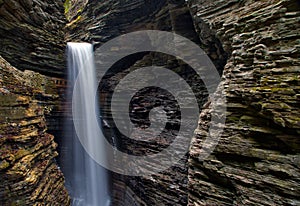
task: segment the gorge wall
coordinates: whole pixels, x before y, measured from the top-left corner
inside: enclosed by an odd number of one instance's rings
[[[224,132],[214,153],[206,160],[202,162],[198,160],[201,144],[207,136],[207,131],[212,105],[206,104],[200,116],[199,126],[195,133],[190,152],[190,157],[185,157],[179,164],[160,174],[145,178],[136,178],[113,175],[114,180],[114,197],[117,205],[125,205],[129,203],[133,205],[183,205],[187,204],[192,205],[295,205],[299,204],[299,135],[299,6],[297,1],[214,1],[195,1],[187,1],[188,7],[182,2],[167,1],[161,5],[157,4],[156,13],[151,16],[151,20],[135,18],[133,24],[129,16],[127,23],[111,20],[110,26],[116,24],[118,29],[111,34],[103,31],[103,35],[96,36],[92,33],[102,34],[97,26],[100,21],[89,24],[96,25],[88,29],[91,33],[80,38],[96,42],[97,46],[117,35],[140,29],[157,29],[176,32],[192,39],[206,51],[221,73],[224,67],[223,78],[221,84],[226,89],[216,92],[225,94],[227,101],[227,114],[227,119]],[[136,63],[123,63],[113,70],[123,74],[108,78],[106,86],[114,82],[137,67],[145,66],[159,62],[175,62],[167,57],[158,57],[152,54],[147,54],[138,59]],[[127,139],[120,136],[119,141],[123,150],[138,152]],[[194,37],[194,28],[188,25],[188,20],[183,17],[181,11],[189,11],[186,16],[191,13],[193,22],[199,38]],[[127,13],[136,12],[134,5],[139,5],[137,1],[132,3],[129,11],[122,7]],[[121,14],[104,13],[108,16],[121,17]],[[151,150],[158,152],[160,141],[157,145]],[[179,65],[175,63],[175,68],[182,70]],[[84,15],[89,16],[88,9]],[[106,87],[108,93],[113,91]],[[161,65],[169,67],[166,63]]]
[[[63,0],[56,1],[50,0],[43,1],[39,0],[5,0],[0,2],[0,40],[1,55],[14,66],[21,70],[28,69],[52,76],[61,76],[64,74],[65,64],[65,57],[64,53],[65,49],[64,36],[64,28],[66,24],[66,19],[64,13]]]
[[[101,95],[102,114],[109,127],[104,128],[107,137],[111,142],[113,135],[116,139],[118,149],[128,153],[142,154],[160,151],[169,140],[170,136],[163,136],[145,149],[142,143],[132,141],[118,133],[112,120],[110,110],[111,95],[116,84],[128,73],[142,66],[158,65],[166,67],[185,77],[194,89],[199,101],[201,112],[198,127],[193,138],[190,151],[180,162],[164,172],[147,177],[132,177],[111,173],[113,205],[300,205],[300,181],[300,146],[299,142],[300,128],[299,118],[300,102],[300,53],[299,30],[300,7],[297,0],[272,0],[268,1],[236,0],[223,1],[195,0],[109,0],[105,1],[91,0],[44,1],[36,0],[0,0],[0,53],[7,61],[0,59],[0,96],[1,100],[0,153],[0,178],[3,183],[0,187],[0,205],[70,205],[70,200],[64,185],[64,178],[55,160],[57,147],[51,134],[55,134],[56,140],[60,140],[62,132],[61,121],[63,114],[63,102],[64,79],[56,78],[65,76],[65,45],[67,41],[82,41],[94,43],[96,49],[109,40],[122,34],[138,30],[153,29],[175,32],[190,39],[203,48],[211,59],[222,76],[221,85],[215,96],[226,95],[227,105],[227,117],[224,131],[214,152],[204,161],[199,161],[200,151],[204,139],[208,137],[207,131],[211,115],[213,106],[207,98],[207,93],[201,80],[194,78],[187,65],[171,56],[149,52],[135,55],[121,61],[112,68],[100,85]],[[143,110],[145,96],[141,92],[132,106],[134,122],[138,123],[138,117],[147,115],[148,110]],[[168,98],[167,102],[173,104],[173,100]],[[169,94],[163,94],[164,101]],[[9,62],[18,69],[10,66]]]
[[[62,130],[59,120],[62,116],[62,97],[65,84],[63,77],[65,68],[65,46],[63,29],[66,23],[62,1],[40,1],[36,0],[20,1],[5,0],[0,2],[0,104],[0,178],[1,182],[0,191],[0,204],[5,206],[16,205],[70,205],[70,199],[64,184],[64,177],[56,162],[57,154],[57,145],[52,134]],[[48,76],[41,75],[40,73],[48,75]],[[56,139],[61,138],[56,135]]]
[[[134,1],[107,1],[104,6],[102,2],[94,1],[90,1],[85,4],[81,4],[84,8],[78,9],[81,6],[74,6],[75,10],[70,10],[70,19],[68,40],[93,42],[96,48],[95,55],[98,56],[97,48],[105,42],[119,35],[134,31],[148,29],[153,29],[176,32],[194,41],[199,43],[198,36],[194,29],[193,22],[187,6],[185,6],[184,1],[153,1],[138,0]],[[156,175],[149,177],[133,177],[112,173],[112,191],[113,205],[187,205],[187,155],[178,164],[168,170]],[[110,127],[106,132],[108,139],[115,135],[118,149],[127,153],[133,153],[137,155],[142,155],[148,152],[159,152],[163,146],[173,138],[170,134],[175,131],[169,130],[169,132],[156,139],[150,146],[140,141],[133,141],[117,132],[117,130],[111,117],[110,108],[111,94],[121,78],[132,71],[143,66],[164,66],[182,73],[188,71],[187,66],[170,56],[151,53],[143,53],[134,55],[119,62],[110,70],[104,79],[99,88],[101,92],[101,107],[104,119],[109,123]],[[139,94],[133,107],[133,119],[147,114],[147,109],[142,111],[138,109],[144,107],[143,101],[148,97],[144,94]],[[154,91],[152,93],[157,101],[162,101]],[[194,86],[202,84],[201,82],[195,81]],[[173,102],[166,97],[164,102],[168,101]],[[142,139],[142,136],[137,135],[137,139]],[[177,149],[180,150],[180,145],[177,145]]]
[[[200,36],[205,42],[212,40],[206,36],[206,28],[210,28],[220,40],[225,50],[230,55],[225,67],[221,84],[225,89],[217,92],[218,96],[223,92],[227,99],[227,118],[225,128],[218,145],[211,156],[201,163],[198,159],[203,139],[208,138],[207,127],[212,113],[219,113],[211,109],[215,106],[209,104],[200,116],[199,126],[195,133],[191,148],[189,162],[189,205],[299,205],[300,152],[300,121],[299,117],[300,105],[299,93],[300,85],[300,38],[299,6],[298,1],[221,1],[191,0],[187,2],[194,18],[194,22]]]
[[[58,97],[55,85],[52,79],[31,71],[22,72],[13,67],[0,56],[0,111],[1,109],[0,118],[0,178],[1,182],[0,191],[0,205],[69,205],[70,201],[68,194],[64,186],[64,178],[62,173],[56,163],[55,158],[58,154],[56,150],[57,145],[54,141],[54,136],[46,132],[47,129],[45,117],[45,113],[50,111],[52,106],[49,102],[55,103]]]

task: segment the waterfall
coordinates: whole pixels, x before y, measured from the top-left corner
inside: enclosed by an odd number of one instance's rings
[[[104,138],[103,134],[99,134],[95,128],[100,122],[92,122],[90,117],[96,113],[97,117],[99,117],[99,111],[98,100],[96,97],[96,108],[91,108],[90,103],[93,98],[93,92],[97,86],[95,72],[93,52],[93,46],[88,43],[67,43],[68,61],[68,81],[67,104],[67,109],[71,109],[71,104],[72,100],[81,103],[74,107],[68,113],[65,125],[65,131],[62,155],[62,169],[65,174],[66,180],[66,184],[71,196],[73,206],[107,206],[110,204],[108,184],[108,175],[106,170],[95,162],[85,151],[78,138],[75,131],[74,124],[83,132],[85,140],[91,144],[94,142],[95,138]],[[78,79],[80,87],[73,93],[73,87],[79,72],[83,72],[84,79]],[[71,113],[74,112],[82,118],[74,120],[72,117]],[[101,151],[97,154],[105,156],[105,152],[99,144],[98,150]]]

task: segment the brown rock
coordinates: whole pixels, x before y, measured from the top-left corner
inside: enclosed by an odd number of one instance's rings
[[[189,205],[296,205],[300,204],[299,194],[300,190],[300,181],[299,164],[297,160],[300,156],[299,123],[300,102],[296,95],[300,92],[299,47],[299,8],[296,1],[209,1],[191,0],[187,2],[191,9],[195,25],[200,31],[200,38],[207,38],[201,33],[204,26],[210,29],[220,40],[230,58],[225,66],[222,83],[227,100],[227,118],[225,128],[217,147],[211,156],[201,163],[198,159],[203,139],[207,138],[207,127],[210,114],[219,111],[210,110],[211,106],[201,114],[198,128],[192,143],[191,154],[189,161]]]
[[[0,123],[0,174],[2,182],[0,188],[0,201],[1,205],[69,205],[70,201],[68,194],[64,186],[64,178],[54,159],[58,154],[56,150],[57,145],[54,141],[54,137],[46,132],[47,129],[44,114],[44,110],[39,101],[35,99],[35,96],[45,96],[49,90],[44,88],[42,82],[50,82],[50,78],[31,72],[21,72],[12,67],[0,56],[0,74],[1,78],[0,85],[1,89],[0,98]],[[51,97],[55,100],[55,94]]]

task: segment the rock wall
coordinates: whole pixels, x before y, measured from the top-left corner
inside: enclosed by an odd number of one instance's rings
[[[155,20],[155,16],[166,3],[166,0],[155,0],[151,1],[143,0],[126,0],[122,1],[118,0],[109,0],[104,2],[100,2],[95,0],[90,0],[88,1],[77,1],[68,11],[67,16],[69,16],[69,22],[67,25],[67,30],[68,32],[66,37],[67,41],[77,41],[94,42],[98,46],[119,35],[140,29],[151,28],[152,26],[151,22]]]
[[[96,48],[114,37],[133,31],[148,29],[155,29],[175,32],[199,43],[198,35],[195,31],[192,19],[189,10],[183,1],[148,1],[144,0],[126,1],[110,1],[102,2],[91,0],[84,4],[79,3],[69,10],[69,22],[68,26],[69,32],[67,36],[68,41],[86,41],[95,43]],[[187,205],[187,155],[180,162],[170,169],[159,174],[148,177],[131,177],[112,173],[112,205]],[[188,71],[186,65],[167,55],[162,55],[151,53],[146,53],[131,56],[119,62],[112,68],[100,87],[101,95],[101,107],[103,116],[110,126],[106,131],[108,139],[115,135],[118,149],[126,153],[143,154],[148,150],[148,152],[159,152],[165,145],[164,138],[167,142],[173,137],[168,134],[156,139],[150,146],[138,141],[132,141],[128,138],[120,134],[116,135],[117,131],[111,118],[110,109],[110,97],[116,84],[127,74],[135,69],[145,66],[157,65],[164,66],[183,73]],[[134,106],[133,119],[138,117],[147,115],[147,110],[140,111]],[[144,108],[142,101],[144,97],[142,93],[137,98],[135,103]],[[97,48],[94,55],[98,56]],[[200,82],[194,82],[195,87]],[[142,124],[146,122],[139,122]]]
[[[160,173],[146,177],[133,177],[116,174],[113,174],[113,191],[114,205],[127,205],[126,202],[134,202],[134,205],[187,205],[187,155],[182,160],[172,167],[167,170]],[[175,102],[170,95],[156,89],[152,88],[135,95],[132,102],[131,109],[131,118],[135,125],[141,127],[148,124],[145,120],[150,108],[160,106],[167,108],[169,113],[173,113],[172,120],[168,121],[170,125],[162,134],[154,138],[151,143],[145,143],[143,135],[138,133],[131,139],[117,132],[111,133],[107,132],[108,136],[114,136],[116,145],[119,150],[129,154],[140,155],[145,155],[159,152],[174,139],[174,132],[176,135],[176,121],[178,121],[178,113]],[[136,69],[161,62],[163,66],[168,67],[175,66],[173,69],[181,69],[175,59],[168,56],[156,55],[151,53],[146,55],[132,66],[120,72],[104,81],[103,84],[107,87],[101,90],[103,95],[110,96],[113,91],[105,91],[105,89],[113,89],[121,78]],[[110,99],[106,97],[104,104],[102,103],[103,116],[111,126],[110,130],[117,131],[111,117],[110,106]],[[143,166],[156,166],[150,161]],[[146,169],[142,167],[134,169],[142,171]],[[176,148],[179,152],[181,144],[179,144]],[[144,84],[142,80],[136,84]],[[126,163],[126,160],[119,160]],[[152,101],[147,101],[150,97]],[[125,197],[125,202],[121,200]]]
[[[299,94],[299,6],[296,1],[221,1],[189,0],[188,4],[199,39],[195,37],[193,33],[188,31],[194,30],[193,26],[187,26],[191,20],[186,14],[187,10],[183,2],[166,1],[155,8],[148,5],[151,15],[139,17],[140,11],[147,11],[139,8],[139,1],[134,1],[126,7],[119,2],[108,2],[100,7],[95,1],[89,1],[81,14],[81,18],[74,17],[70,25],[71,30],[68,39],[95,42],[97,46],[118,35],[140,29],[158,29],[176,32],[191,39],[200,44],[214,62],[220,73],[224,70],[221,85],[225,87],[225,91],[218,91],[217,95],[221,92],[225,93],[227,100],[227,118],[225,130],[214,153],[204,162],[198,160],[201,144],[206,134],[212,106],[208,103],[202,113],[190,151],[188,179],[186,179],[186,159],[167,171],[149,178],[135,178],[119,176],[113,176],[115,180],[113,191],[115,199],[118,205],[124,205],[123,198],[135,205],[171,204],[180,205],[252,205],[262,204],[269,205],[281,204],[294,205],[300,204],[296,193],[299,193],[299,137]],[[165,56],[158,59],[150,53],[127,65],[124,61],[115,71],[123,72],[135,70],[133,68],[165,61],[173,62]],[[124,151],[133,151],[132,142],[120,136],[118,141]],[[106,86],[123,77],[121,74],[108,79]],[[155,151],[160,149],[159,143],[150,149]],[[104,107],[108,100],[103,97]],[[135,153],[141,152],[134,148]],[[137,18],[131,18],[135,13]],[[126,13],[126,18],[122,19]]]
[[[200,116],[199,125],[192,143],[189,162],[189,205],[300,205],[300,169],[300,121],[299,117],[300,105],[299,93],[300,89],[300,29],[300,9],[298,1],[275,0],[267,1],[239,1],[233,0],[229,1],[189,0],[188,4],[194,19],[194,23],[202,40],[209,43],[210,39],[206,35],[207,27],[220,41],[229,58],[225,67],[221,84],[225,89],[216,93],[217,97],[222,91],[227,99],[227,118],[224,132],[219,140],[219,144],[211,156],[203,162],[198,160],[203,140],[208,137],[207,130],[212,112],[219,112],[212,110],[214,105],[208,105]]]
[[[64,186],[64,178],[62,173],[55,162],[55,158],[58,154],[56,150],[57,145],[54,141],[54,137],[46,132],[47,128],[44,114],[50,111],[58,97],[57,90],[52,79],[31,71],[21,72],[13,67],[0,56],[0,124],[0,178],[1,182],[0,189],[0,205],[69,205],[70,201],[68,194]]]
[[[0,62],[0,96],[1,118],[0,116],[1,166],[0,177],[2,182],[0,192],[0,205],[70,205],[70,200],[64,185],[64,178],[55,160],[57,156],[57,145],[52,134],[58,134],[62,131],[61,124],[63,107],[62,100],[66,80],[60,78],[64,76],[65,64],[65,57],[64,28],[66,24],[63,1],[56,1],[48,0],[44,1],[34,0],[19,1],[15,0],[0,1],[0,54],[14,66],[18,68],[18,70],[13,67],[1,57]],[[39,73],[47,75],[51,77],[44,76]]]
[[[65,58],[64,54],[66,41],[82,41],[93,42],[96,48],[114,37],[133,31],[145,29],[156,29],[175,32],[192,40],[203,47],[223,76],[221,84],[226,89],[217,91],[216,97],[223,92],[227,99],[227,118],[224,132],[214,153],[205,161],[198,161],[201,144],[206,137],[209,120],[214,106],[208,102],[201,113],[199,123],[191,147],[190,156],[186,156],[176,165],[162,173],[145,178],[112,174],[112,196],[114,205],[285,205],[300,205],[299,143],[300,127],[299,119],[300,83],[299,4],[297,0],[272,0],[268,1],[236,0],[223,1],[195,0],[180,1],[168,0],[109,0],[105,1],[91,0],[44,1],[36,0],[16,1],[8,0],[0,1],[0,54],[20,70],[30,69],[50,76],[61,77],[65,75]],[[70,201],[64,186],[64,179],[54,159],[57,155],[53,136],[46,132],[47,124],[51,133],[56,134],[58,139],[62,130],[60,122],[63,110],[58,90],[63,93],[65,81],[59,78],[52,79],[30,71],[20,72],[0,58],[0,96],[1,102],[0,149],[0,176],[3,183],[0,187],[0,205],[69,205]],[[104,109],[109,103],[109,97],[114,84],[128,72],[141,66],[156,65],[169,67],[180,73],[186,71],[187,67],[177,60],[168,56],[149,53],[135,55],[130,61],[125,59],[115,66],[114,70],[107,78],[104,93],[101,99]],[[128,152],[144,153],[143,147],[138,148],[120,134],[117,140],[122,150]],[[192,85],[200,95],[200,105],[206,101],[206,94],[200,81],[193,81]],[[158,139],[150,148],[151,153],[159,151],[164,145]],[[133,117],[143,116],[148,113],[133,107]],[[112,124],[106,131],[110,139],[114,130]],[[107,122],[111,122],[108,108],[104,112]]]
[[[1,55],[14,66],[21,70],[28,69],[52,76],[63,76],[65,65],[65,57],[64,53],[65,49],[64,36],[65,38],[64,29],[66,23],[66,19],[64,13],[64,9],[62,0],[55,1],[51,0],[41,1],[43,0],[5,0],[0,2],[0,55]]]

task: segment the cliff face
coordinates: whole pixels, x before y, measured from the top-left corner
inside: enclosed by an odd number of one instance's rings
[[[173,31],[199,43],[198,35],[195,31],[192,19],[188,8],[183,1],[148,1],[144,0],[126,1],[106,1],[105,3],[93,0],[85,3],[79,3],[71,8],[69,12],[70,19],[70,23],[68,24],[69,32],[67,36],[68,41],[83,41],[94,42],[97,47],[115,37],[129,32],[146,29],[153,29],[169,31]],[[180,162],[173,167],[159,174],[148,177],[132,177],[112,173],[112,205],[187,205],[187,155]],[[113,67],[100,85],[101,97],[101,106],[102,114],[105,119],[110,125],[110,129],[106,129],[108,140],[114,135],[118,149],[129,154],[143,155],[148,152],[153,153],[158,152],[166,146],[166,142],[172,141],[173,136],[169,134],[176,130],[169,129],[169,133],[162,136],[154,140],[153,144],[148,145],[140,141],[134,141],[120,134],[117,134],[117,130],[111,117],[110,98],[114,88],[124,76],[134,70],[144,66],[151,66],[153,65],[164,66],[180,73],[186,74],[188,70],[186,65],[170,56],[151,53],[134,55],[119,62]],[[133,119],[142,124],[146,122],[139,121],[139,117],[147,115],[147,109],[141,111],[139,108],[146,107],[143,102],[147,97],[147,93],[136,95],[136,100],[133,104]],[[162,94],[160,98],[156,91],[150,91],[158,102],[172,102],[166,94]],[[142,136],[136,135],[137,139],[142,139]],[[98,56],[97,48],[94,55]],[[200,82],[194,82],[195,86]],[[149,165],[154,164],[149,161]],[[197,92],[201,93],[200,88]],[[203,102],[205,98],[201,97]],[[179,144],[177,149],[180,150]],[[143,170],[144,168],[137,168]]]
[[[65,74],[64,51],[66,41],[81,41],[94,42],[97,48],[114,37],[133,31],[148,29],[155,29],[175,32],[192,40],[205,50],[223,76],[221,84],[225,89],[216,91],[216,97],[223,92],[227,99],[227,115],[225,129],[213,154],[204,161],[199,161],[201,145],[206,136],[211,114],[214,105],[207,103],[200,116],[199,124],[191,145],[190,156],[186,155],[180,162],[164,172],[147,177],[131,177],[112,173],[112,191],[113,205],[291,205],[299,205],[300,183],[300,148],[299,144],[300,126],[299,120],[300,104],[300,82],[299,5],[297,0],[244,1],[234,0],[225,1],[195,0],[180,1],[170,0],[67,0],[63,6],[63,1],[15,0],[0,1],[0,54],[20,70],[30,69],[51,76],[61,76]],[[4,59],[0,58],[0,149],[0,175],[2,183],[0,187],[0,197],[1,205],[70,205],[69,197],[63,185],[64,179],[54,159],[57,154],[53,136],[46,132],[47,124],[51,132],[56,134],[59,140],[62,129],[58,120],[62,117],[58,89],[64,90],[64,81],[43,76],[34,72],[21,72],[8,64]],[[100,87],[102,93],[101,100],[104,118],[111,126],[105,130],[109,140],[114,135],[118,149],[128,153],[143,154],[157,152],[166,147],[166,140],[170,140],[169,136],[158,138],[150,146],[135,142],[117,133],[110,112],[110,96],[119,80],[128,73],[143,66],[157,65],[166,67],[183,75],[189,70],[186,65],[172,57],[148,52],[125,59],[115,65]],[[202,81],[191,78],[189,82],[194,89],[201,105],[208,100]],[[133,120],[139,123],[139,117],[145,117],[148,111],[140,108],[150,106],[141,101],[131,106]],[[143,100],[143,93],[139,93],[135,100]],[[163,101],[169,95],[163,93]]]
[[[67,25],[67,41],[80,41],[93,42],[98,46],[119,35],[140,29],[153,28],[152,22],[156,20],[155,16],[166,3],[166,0],[155,0],[151,1],[143,0],[132,0],[134,1],[126,0],[122,1],[116,0],[110,0],[103,2],[92,0],[87,1],[78,1],[71,6],[67,14],[69,21]]]
[[[216,92],[216,97],[223,91],[227,101],[227,118],[224,132],[214,153],[204,162],[198,160],[201,144],[206,135],[211,113],[213,105],[207,104],[200,116],[199,124],[192,142],[189,159],[186,155],[179,164],[162,173],[146,178],[127,177],[113,174],[113,196],[115,205],[255,205],[276,205],[280,204],[295,205],[299,204],[299,130],[299,8],[297,1],[224,1],[188,0],[188,8],[183,1],[123,1],[107,1],[103,3],[91,0],[77,4],[70,10],[68,27],[69,31],[68,40],[96,42],[96,47],[116,36],[127,32],[145,29],[156,29],[176,32],[191,39],[200,45],[210,57],[223,77],[221,84],[226,90]],[[127,73],[139,67],[154,64],[173,68],[178,71],[184,70],[176,60],[166,56],[159,56],[149,53],[138,57],[131,62],[125,60],[115,66],[114,71],[118,74],[107,77],[102,86],[102,106],[105,118],[111,123],[110,116],[109,97],[116,83]],[[126,152],[143,153],[143,149],[138,149],[138,145],[119,134],[117,141],[121,150]],[[156,152],[162,148],[161,142],[157,141],[149,151]],[[139,111],[141,104],[136,107],[135,115],[143,115],[144,111]],[[193,84],[201,92],[203,84]],[[106,131],[110,137],[116,134]]]
[[[40,0],[35,1],[31,0],[7,0],[3,1],[0,1],[0,54],[13,65],[22,70],[28,69],[52,76],[59,76],[63,75],[65,64],[65,58],[64,53],[65,49],[64,37],[65,35],[63,31],[66,23],[64,12],[63,2],[61,0],[57,1],[49,0],[44,1]]]
[[[47,127],[44,114],[51,110],[52,106],[48,102],[55,102],[58,96],[56,92],[56,87],[52,79],[30,71],[21,72],[13,67],[0,56],[0,100],[1,104],[0,123],[0,175],[1,179],[0,192],[0,205],[68,205],[70,202],[67,191],[64,186],[64,178],[54,159],[58,154],[56,150],[57,145],[54,141],[54,137],[46,132]]]
[[[200,116],[199,126],[195,133],[190,153],[189,166],[189,205],[300,205],[299,197],[300,187],[299,181],[300,149],[300,121],[299,117],[300,105],[299,93],[300,89],[300,46],[299,42],[300,28],[299,20],[300,16],[298,1],[222,1],[190,0],[188,3],[194,18],[194,22],[202,41],[209,41],[205,34],[205,29],[209,28],[220,40],[229,58],[224,70],[222,83],[224,90],[217,93],[224,92],[227,99],[227,118],[224,131],[214,152],[208,159],[202,162],[198,160],[202,142],[206,138],[208,123],[212,112],[219,112],[211,110],[214,105],[209,105]]]
[[[0,57],[0,103],[1,110],[0,119],[0,177],[2,183],[0,187],[0,205],[68,205],[70,202],[68,194],[64,186],[64,178],[54,159],[57,155],[57,145],[54,141],[54,137],[45,131],[49,129],[52,134],[63,129],[58,128],[61,108],[61,102],[60,95],[64,88],[64,79],[52,78],[41,75],[40,73],[46,74],[52,77],[64,75],[65,61],[64,27],[66,23],[64,12],[63,2],[50,0],[42,1],[31,1],[6,0],[0,2],[0,53],[7,61]],[[20,70],[11,66],[9,62]]]

